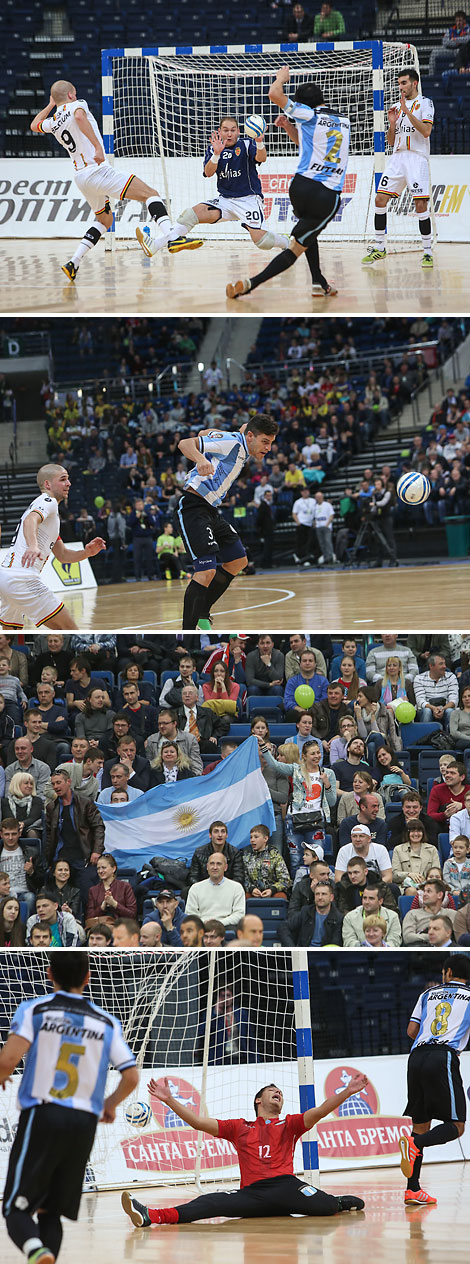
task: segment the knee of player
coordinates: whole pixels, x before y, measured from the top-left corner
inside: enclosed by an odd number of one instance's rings
[[[385,194],[377,193],[375,201],[375,206],[380,209],[387,209],[388,203],[388,198]]]
[[[456,1125],[458,1134],[458,1136],[462,1136],[465,1130],[465,1123],[461,1121],[456,1121]]]

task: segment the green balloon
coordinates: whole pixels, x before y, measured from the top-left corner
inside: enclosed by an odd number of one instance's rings
[[[305,709],[307,709],[311,707],[315,699],[315,693],[311,686],[305,684],[297,686],[294,695],[297,705]]]
[[[416,707],[408,701],[404,700],[399,703],[395,710],[395,715],[398,722],[406,724],[414,721],[416,716]]]
[[[94,503],[97,508],[102,508],[105,502],[104,503],[104,498],[99,495],[95,497]]]

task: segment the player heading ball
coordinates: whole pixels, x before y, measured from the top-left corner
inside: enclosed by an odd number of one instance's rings
[[[422,267],[433,267],[432,242],[432,227],[428,204],[430,196],[430,171],[429,166],[430,138],[434,117],[434,105],[430,99],[422,96],[418,91],[419,75],[412,66],[401,70],[397,76],[401,99],[388,110],[389,127],[386,140],[393,148],[393,153],[379,182],[375,203],[375,245],[370,247],[362,262],[367,265],[386,258],[386,218],[390,198],[398,198],[406,186],[409,190],[415,205],[423,247]]]

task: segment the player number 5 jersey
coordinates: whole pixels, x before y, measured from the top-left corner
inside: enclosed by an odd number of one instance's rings
[[[411,1021],[420,1023],[420,1029],[411,1049],[424,1044],[436,1043],[449,1046],[459,1052],[465,1048],[470,1032],[470,988],[467,984],[451,982],[447,984],[434,986],[421,994],[411,1016]]]
[[[299,140],[299,162],[297,168],[297,174],[319,182],[339,193],[343,188],[349,154],[350,134],[350,121],[347,117],[339,115],[320,107],[316,110],[289,99],[283,113],[297,125]]]
[[[55,138],[67,151],[75,169],[80,171],[92,164],[96,165],[94,155],[94,145],[84,134],[75,118],[75,113],[77,109],[83,110],[96,136],[96,141],[104,148],[103,139],[96,121],[85,100],[81,99],[74,101],[70,101],[58,106],[54,114],[43,121],[39,129],[41,133],[52,133]]]
[[[400,110],[395,127],[395,137],[393,152],[409,151],[429,157],[430,152],[430,140],[413,127],[412,123],[400,108],[400,102],[395,102],[392,108]],[[419,94],[411,103],[407,103],[407,107],[416,118],[424,122],[434,122],[434,106],[431,100]]]
[[[28,573],[22,566],[22,558],[28,547],[24,532],[24,523],[29,514],[34,511],[39,515],[39,524],[37,530],[38,547],[42,556],[34,562],[32,569],[38,572],[42,570],[48,557],[60,534],[60,524],[57,499],[42,492],[29,506],[23,515],[18,525],[1,566],[11,570]]]

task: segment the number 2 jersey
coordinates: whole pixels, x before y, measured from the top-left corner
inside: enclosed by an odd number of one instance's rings
[[[289,98],[283,112],[288,119],[293,121],[297,127],[299,143],[299,162],[295,173],[312,180],[317,181],[338,192],[343,188],[349,154],[350,136],[350,121],[347,117],[338,115],[322,106],[315,110]]]
[[[255,194],[262,197],[262,188],[256,165],[256,142],[251,139],[239,136],[237,140],[233,146],[226,146],[219,157],[216,174],[218,193],[229,198],[238,198]],[[209,160],[214,159],[214,152],[212,146],[208,145],[204,157],[203,170]]]
[[[434,1043],[446,1045],[460,1053],[466,1046],[470,1032],[470,986],[465,983],[452,981],[443,985],[435,985],[421,994],[418,999],[410,1020],[420,1024],[420,1029],[411,1049],[413,1050],[418,1046]]]
[[[51,133],[55,138],[66,150],[76,171],[82,170],[91,165],[96,165],[94,155],[94,144],[85,136],[75,119],[75,113],[77,109],[83,110],[96,136],[96,142],[100,144],[104,151],[104,142],[96,120],[88,107],[87,102],[83,99],[69,101],[57,107],[55,113],[44,120],[39,126],[39,132],[44,133]]]
[[[430,151],[430,138],[422,135],[403,112],[400,107],[400,102],[395,102],[392,108],[399,110],[399,114],[395,126],[395,137],[393,149],[394,153],[398,152],[409,151],[429,157]],[[430,99],[418,94],[411,103],[407,102],[407,107],[412,115],[424,122],[434,122],[434,104]]]
[[[124,1040],[119,1021],[80,994],[60,992],[23,1002],[12,1019],[11,1033],[31,1042],[25,1057],[25,1065],[18,1096],[19,1105],[22,1109],[51,1103],[101,1116],[104,1100],[106,1079],[109,1063],[120,1072],[136,1063],[134,1056]]]
[[[231,1142],[236,1149],[239,1162],[242,1188],[254,1182],[280,1176],[293,1175],[293,1161],[296,1142],[307,1131],[302,1113],[268,1120],[258,1117],[253,1122],[242,1119],[226,1120],[218,1120],[220,1137]]]
[[[6,555],[2,563],[2,567],[11,570],[27,573],[22,566],[22,558],[25,552],[29,547],[24,534],[24,521],[34,511],[40,516],[36,534],[41,557],[35,561],[32,567],[28,569],[40,572],[43,568],[48,557],[60,534],[60,523],[57,500],[43,492],[31,503],[23,515],[7,550]]]

